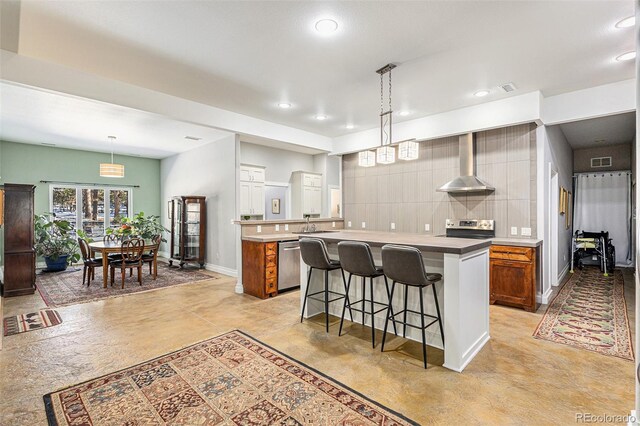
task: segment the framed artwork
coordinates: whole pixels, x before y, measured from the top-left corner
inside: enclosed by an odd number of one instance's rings
[[[559,214],[562,215],[566,214],[567,210],[567,198],[568,194],[567,190],[563,187],[560,187],[560,192],[559,190],[560,195],[559,206]]]
[[[280,214],[280,199],[278,198],[273,198],[271,201],[272,210],[272,214]]]
[[[566,229],[570,229],[572,225],[572,193],[568,191],[567,196],[566,214],[565,221]]]

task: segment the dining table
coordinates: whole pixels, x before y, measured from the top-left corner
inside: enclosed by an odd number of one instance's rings
[[[102,258],[103,259],[108,259],[108,254],[121,253],[122,243],[117,241],[95,241],[88,244],[91,251],[91,256],[93,257],[95,253],[100,253]],[[103,260],[102,264],[103,268],[103,288],[107,288],[108,284],[109,262]],[[155,244],[145,241],[144,251],[149,251],[158,250],[158,244]],[[157,271],[157,259],[154,259],[155,264],[153,265],[154,271]]]

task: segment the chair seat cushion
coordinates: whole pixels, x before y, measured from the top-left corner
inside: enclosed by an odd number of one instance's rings
[[[442,279],[442,275],[437,273],[428,273],[426,274],[428,282],[429,281],[436,282],[441,280]]]
[[[146,260],[152,260],[154,259],[154,255],[152,254],[144,254],[142,257],[143,261]]]
[[[102,266],[103,264],[102,259],[100,258],[92,258],[84,261],[84,265],[87,266]]]
[[[114,261],[110,262],[110,265],[116,267],[121,267],[124,262],[124,266],[136,266],[140,264],[142,262],[138,261],[127,261],[117,260],[119,261]]]

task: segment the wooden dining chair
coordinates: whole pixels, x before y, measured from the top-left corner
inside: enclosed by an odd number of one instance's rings
[[[103,241],[106,245],[106,243],[120,243],[120,240],[118,236],[114,234],[107,234],[103,236]],[[121,258],[121,254],[117,253],[113,253],[108,255],[109,261],[113,261],[122,259]]]
[[[99,258],[90,258],[90,249],[88,243],[83,238],[78,238],[78,244],[80,248],[81,253],[84,265],[83,270],[83,279],[82,283],[84,286],[85,278],[87,282],[87,286],[89,286],[91,280],[95,279],[95,267],[103,267],[103,259]],[[89,270],[89,273],[87,277],[87,270]]]
[[[137,269],[139,285],[142,285],[142,277],[141,273],[142,267],[142,257],[144,249],[144,240],[137,238],[123,241],[121,247],[121,259],[109,262],[111,278],[111,285],[115,284],[114,283],[115,268],[120,268],[122,284],[122,289],[124,289],[125,275],[126,270],[128,269],[132,272],[135,267]]]
[[[162,240],[162,235],[156,235],[152,237],[153,246],[149,247],[148,245],[145,249],[150,248],[149,253],[143,254],[142,259],[142,263],[149,263],[149,274],[152,275],[154,280],[157,278],[157,258],[160,244]]]

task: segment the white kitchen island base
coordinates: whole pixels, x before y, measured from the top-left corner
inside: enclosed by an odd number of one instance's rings
[[[337,241],[363,241],[370,244],[376,263],[380,264],[380,247],[388,243],[409,245],[419,248],[422,252],[428,272],[443,273],[443,280],[435,284],[441,307],[445,337],[444,349],[437,323],[427,329],[427,344],[444,350],[444,367],[461,373],[489,339],[489,242],[485,240],[472,240],[453,238],[431,237],[422,235],[376,232],[344,231],[315,235],[326,241],[330,255],[337,258]],[[307,319],[325,311],[323,303],[308,299],[304,315]],[[339,270],[330,272],[330,290],[344,293],[341,274]],[[324,271],[314,269],[311,282],[312,293],[324,288]],[[353,276],[349,294],[352,300],[360,299],[362,295],[361,278]],[[376,278],[375,300],[385,302],[387,298],[384,286],[384,278]],[[417,310],[419,301],[416,287],[408,287],[408,309]],[[395,313],[402,309],[404,296],[402,286],[397,285],[393,306]],[[423,289],[425,297],[425,313],[436,313],[431,290]],[[300,301],[302,308],[307,281],[308,269],[302,261]],[[343,300],[330,304],[329,313],[339,318],[342,314]],[[375,328],[382,330],[384,326],[386,310],[375,316]],[[421,342],[420,330],[408,328],[407,338]],[[354,313],[355,326],[362,321],[361,313]],[[371,315],[365,315],[365,325],[371,326]],[[331,326],[330,333],[337,333],[337,326]],[[393,334],[393,327],[390,322],[387,332]],[[402,326],[398,324],[398,334],[402,336]],[[344,318],[349,319],[348,309]],[[369,293],[367,282],[367,298]]]

